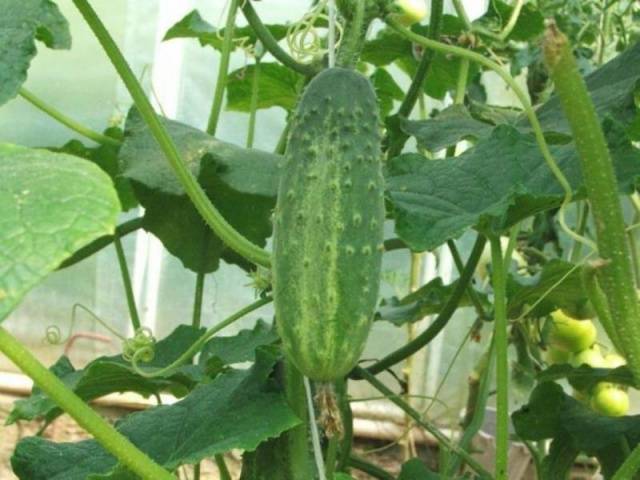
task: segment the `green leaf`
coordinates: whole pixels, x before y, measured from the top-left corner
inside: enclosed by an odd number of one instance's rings
[[[442,477],[429,469],[420,459],[414,458],[403,464],[401,472],[397,480],[440,480]]]
[[[237,334],[233,336],[216,336],[207,343],[201,352],[198,363],[203,364],[207,362],[212,358],[217,358],[226,365],[255,360],[255,353],[258,347],[274,344],[278,340],[278,336],[272,326],[262,320],[258,320],[253,329],[242,330]]]
[[[476,146],[453,159],[428,160],[417,154],[405,154],[390,160],[386,177],[388,196],[393,205],[397,234],[415,251],[432,250],[449,239],[459,236],[470,227],[475,226],[481,229],[501,230],[530,215],[559,206],[564,195],[557,181],[545,163],[533,138],[507,125],[498,125],[490,136],[477,142]],[[620,192],[629,193],[640,172],[640,152],[622,138],[618,131],[611,131],[611,146]],[[582,181],[577,155],[572,144],[550,147],[560,169],[564,172],[578,199],[583,195]]]
[[[132,109],[127,118],[124,143],[121,152],[122,171],[124,176],[132,181],[137,197],[145,208],[144,228],[158,237],[169,251],[183,262],[184,266],[195,271],[211,272],[217,269],[220,257],[248,268],[248,264],[225,246],[217,236],[210,231],[186,195],[161,151],[138,112]],[[264,245],[272,230],[270,218],[277,190],[278,178],[277,164],[279,156],[255,150],[249,150],[219,141],[203,132],[183,124],[165,119],[164,121],[182,156],[214,204],[229,222],[246,237],[260,246]]]
[[[68,155],[0,143],[0,322],[4,319],[20,301],[24,295],[77,250],[100,236],[113,233],[117,215],[121,209],[116,193],[108,176],[97,167],[88,162]]]
[[[608,478],[617,468],[623,460],[623,455],[610,455],[614,451],[619,451],[621,442],[627,442],[632,450],[640,440],[640,416],[610,417],[599,414],[566,394],[559,385],[552,382],[542,382],[533,390],[529,403],[512,414],[512,420],[517,434],[521,439],[535,441],[553,438],[555,445],[546,461],[546,468],[552,467],[558,471],[563,471],[573,455],[574,459],[577,452],[582,452],[590,456],[596,456],[606,467]]]
[[[382,300],[379,308],[375,315],[375,320],[381,320],[390,322],[397,326],[418,321],[429,315],[436,314],[440,312],[457,286],[458,282],[457,280],[448,285],[444,285],[441,278],[437,277],[425,285],[400,300],[395,297]],[[472,306],[472,303],[466,291],[462,297],[459,304],[460,307]],[[478,297],[485,307],[489,307],[488,297],[480,292],[476,292]]]
[[[170,28],[166,33],[163,39],[165,41],[177,38],[197,38],[201,46],[210,46],[218,50],[222,50],[223,40],[225,29],[217,31],[215,27],[203,19],[197,10],[193,10]],[[234,28],[234,47],[245,46],[254,46],[257,40],[257,38],[252,28],[248,26]],[[284,25],[265,25],[276,40],[280,40],[286,36],[288,27]]]
[[[473,118],[464,105],[453,105],[438,113],[433,119],[415,121],[405,119],[401,119],[401,128],[406,134],[416,137],[420,148],[435,152],[456,144],[463,140],[476,140],[489,136],[495,126]]]
[[[539,382],[546,382],[567,379],[572,386],[578,390],[583,391],[587,391],[591,389],[599,382],[608,382],[623,385],[636,386],[628,367],[624,366],[615,369],[595,368],[584,364],[577,368],[567,364],[556,364],[539,373],[536,377]]]
[[[69,49],[71,45],[71,39],[68,23],[59,10],[56,4],[49,0],[0,0],[0,43],[3,47],[0,51],[0,106],[15,97],[27,77],[27,73],[31,60],[37,54],[35,40],[39,40],[48,47],[54,49]]]
[[[257,109],[265,109],[277,106],[289,111],[293,110],[297,102],[301,75],[277,63],[261,63],[246,66],[229,73],[227,80],[227,102],[226,109],[231,111],[250,112],[251,106],[252,85],[254,73],[258,70],[258,96]]]
[[[636,119],[637,111],[634,96],[640,77],[640,43],[636,43],[625,51],[585,78],[590,95],[593,99],[598,116],[602,119],[610,117],[625,125],[629,125]],[[571,131],[560,105],[559,98],[555,95],[536,112],[544,131],[556,132],[569,135]],[[524,117],[519,121],[519,126],[529,128],[528,123]]]
[[[560,307],[575,318],[593,318],[593,312],[584,288],[582,277],[582,268],[577,268],[574,264],[557,259],[554,259],[545,264],[541,272],[535,277],[518,277],[510,276],[507,287],[508,297],[508,318],[516,318],[523,313],[525,306],[531,306],[538,302],[536,306],[528,315],[539,318],[549,314]]]
[[[382,68],[376,68],[375,72],[370,76],[370,80],[376,92],[381,118],[385,118],[392,110],[394,101],[401,101],[404,97],[404,93],[386,69]]]
[[[101,357],[94,360],[81,370],[76,370],[66,356],[61,357],[50,369],[69,388],[85,401],[90,401],[108,394],[118,392],[135,392],[147,397],[168,390],[184,395],[199,380],[206,378],[206,361],[199,367],[188,365],[163,377],[147,378],[136,373],[130,362],[123,359],[121,355],[106,357]],[[172,363],[202,335],[205,329],[196,329],[190,326],[180,325],[170,335],[156,344],[154,359],[148,363],[141,363],[142,370],[151,371],[168,366]],[[51,421],[64,412],[39,389],[35,388],[30,397],[16,402],[12,411],[7,420],[8,425],[20,420],[33,420],[39,418]]]
[[[389,65],[401,58],[406,57],[413,58],[411,42],[407,40],[402,36],[394,31],[387,28],[379,31],[375,39],[366,42],[363,48],[361,56],[361,60],[372,64],[376,66],[384,66]]]
[[[300,423],[288,406],[281,392],[276,389],[270,378],[277,356],[272,350],[262,349],[253,367],[247,370],[232,370],[217,377],[208,383],[201,384],[181,401],[169,406],[161,406],[127,416],[117,424],[117,429],[154,460],[168,469],[172,470],[183,464],[191,464],[235,448],[251,452],[263,441],[277,436]],[[83,480],[90,474],[101,474],[101,478],[123,478],[116,462],[94,439],[73,443],[55,443],[39,437],[30,437],[19,442],[12,458],[12,466],[15,474],[22,480]]]
[[[75,139],[68,142],[61,147],[49,148],[49,150],[60,153],[65,153],[89,160],[97,165],[111,177],[117,192],[123,211],[127,211],[137,206],[138,203],[129,180],[121,175],[119,157],[120,146],[101,144],[95,147],[87,147],[80,141]],[[123,139],[124,133],[120,128],[108,128],[104,133],[108,136],[119,140]]]

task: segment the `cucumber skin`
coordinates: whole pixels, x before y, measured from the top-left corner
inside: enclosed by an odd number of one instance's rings
[[[375,309],[379,287],[383,245],[384,201],[381,143],[376,95],[369,81],[359,73],[348,69],[332,68],[322,72],[311,81],[304,92],[294,116],[285,157],[274,217],[274,241],[273,278],[276,321],[286,355],[304,375],[315,381],[331,381],[345,376],[356,364],[364,348]]]

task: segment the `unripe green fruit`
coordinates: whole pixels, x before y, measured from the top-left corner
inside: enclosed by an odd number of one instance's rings
[[[585,364],[593,368],[607,368],[605,360],[601,353],[599,348],[596,344],[591,347],[579,352],[572,354],[570,358],[570,363],[573,367],[577,368],[584,364]]]
[[[594,344],[597,336],[596,328],[592,321],[588,320],[577,320],[570,317],[560,310],[556,310],[551,315],[552,321],[548,339],[549,343],[560,349],[563,349],[573,353],[579,352],[588,348]]]
[[[419,22],[426,17],[427,13],[426,5],[424,0],[395,0],[392,8],[395,13],[393,13],[393,18],[404,26],[410,26]]]
[[[591,406],[593,410],[601,414],[609,416],[623,416],[629,411],[629,397],[627,392],[617,387],[610,384],[605,384],[602,386],[597,386],[591,398]]]

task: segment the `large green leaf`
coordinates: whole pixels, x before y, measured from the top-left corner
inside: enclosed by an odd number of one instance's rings
[[[632,122],[636,118],[637,110],[634,97],[640,77],[640,43],[637,43],[589,75],[585,79],[599,117],[603,119],[607,117],[611,117],[626,125]],[[562,111],[558,97],[555,95],[538,110],[537,114],[544,130],[570,135],[570,128]],[[528,122],[524,118],[519,121],[519,126],[528,128]]]
[[[415,137],[420,147],[433,152],[452,146],[463,140],[471,139],[476,140],[489,136],[495,126],[473,118],[466,108],[461,105],[452,105],[439,113],[435,118],[415,121],[405,119],[401,119],[401,128],[407,134]]]
[[[233,111],[250,112],[253,80],[256,70],[258,74],[258,96],[257,109],[263,109],[270,108],[275,106],[280,107],[287,111],[291,111],[297,103],[300,84],[302,76],[288,68],[276,63],[252,64],[229,73],[227,81],[227,109]]]
[[[223,364],[232,364],[255,360],[255,353],[258,347],[274,344],[279,338],[272,325],[268,324],[262,320],[258,320],[255,326],[251,329],[242,330],[233,336],[216,336],[207,343],[201,352],[199,359],[199,364],[204,365],[213,358],[218,358]]]
[[[545,163],[533,137],[522,133],[512,126],[498,125],[488,138],[479,140],[474,148],[453,159],[427,160],[419,154],[405,154],[391,160],[388,165],[387,182],[388,195],[393,205],[397,234],[415,251],[432,250],[449,239],[457,237],[472,226],[501,230],[526,217],[560,205],[563,193],[557,181]],[[616,128],[610,135],[610,147],[613,155],[620,192],[630,193],[640,172],[640,151],[634,148]],[[551,146],[552,154],[579,199],[583,193],[579,160],[572,144]]]
[[[120,145],[101,144],[94,147],[87,147],[80,141],[75,139],[68,142],[61,147],[49,148],[52,152],[65,153],[87,159],[95,163],[111,177],[119,197],[124,212],[138,205],[129,180],[120,175],[120,163],[118,158]],[[119,128],[112,127],[105,130],[104,134],[115,139],[122,140],[124,132]]]
[[[232,252],[205,226],[204,222],[189,200],[153,137],[137,111],[132,109],[127,119],[125,133],[125,140],[121,153],[123,175],[132,181],[137,197],[145,208],[144,227],[159,238],[170,252],[181,260],[186,267],[196,271],[212,272],[217,268],[221,255],[225,260],[247,265]],[[277,164],[279,156],[258,151],[245,149],[220,141],[196,129],[175,121],[163,120],[185,161],[212,201],[229,223],[255,243],[263,247],[272,230],[270,215],[275,202],[278,180]]]
[[[27,77],[27,73],[31,60],[37,54],[35,40],[41,41],[48,47],[54,49],[68,49],[71,45],[71,38],[68,24],[55,3],[49,0],[0,0],[0,46],[0,106],[15,96]]]
[[[194,38],[198,40],[202,46],[210,46],[218,50],[222,50],[225,29],[218,30],[212,25],[204,20],[197,10],[193,10],[170,28],[166,33],[163,39],[164,41],[177,38]],[[248,26],[234,28],[234,47],[247,47],[256,45],[257,38],[252,28]],[[266,25],[266,27],[271,33],[276,40],[280,40],[286,36],[288,27],[284,25]]]
[[[4,319],[28,291],[59,266],[61,262],[87,243],[103,235],[113,233],[115,223],[120,207],[116,193],[108,176],[96,166],[86,161],[67,155],[0,143],[0,322]]]
[[[147,378],[138,374],[132,367],[130,362],[123,359],[121,355],[97,358],[80,370],[76,370],[65,355],[51,367],[51,371],[57,375],[69,389],[73,390],[83,400],[90,401],[108,394],[118,392],[136,392],[146,397],[167,390],[183,395],[198,381],[205,378],[207,370],[205,361],[201,367],[187,365],[163,377]],[[143,371],[152,371],[170,365],[197,340],[204,330],[183,325],[155,345],[155,356],[150,363],[140,363]],[[31,397],[17,401],[7,420],[8,425],[20,420],[32,420],[40,417],[50,422],[63,412],[40,389],[34,388]]]
[[[169,469],[173,469],[183,464],[192,464],[235,448],[253,452],[261,442],[277,436],[300,423],[288,406],[282,394],[269,378],[278,355],[269,349],[259,350],[256,363],[249,370],[232,370],[217,377],[209,383],[201,384],[184,399],[170,406],[161,406],[127,416],[117,424],[118,430],[155,461]],[[71,443],[55,443],[39,437],[30,437],[19,442],[12,458],[12,466],[15,474],[22,480],[83,480],[90,474],[101,474],[101,478],[123,478],[115,459],[94,440]]]

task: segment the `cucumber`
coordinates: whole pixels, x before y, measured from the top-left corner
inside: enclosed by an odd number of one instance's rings
[[[287,356],[301,372],[312,380],[328,382],[345,376],[356,364],[362,352],[369,332],[378,294],[383,245],[384,197],[381,144],[376,96],[371,83],[360,74],[349,69],[330,68],[317,75],[308,85],[303,94],[293,118],[279,186],[278,199],[274,215],[273,284],[277,327]]]

